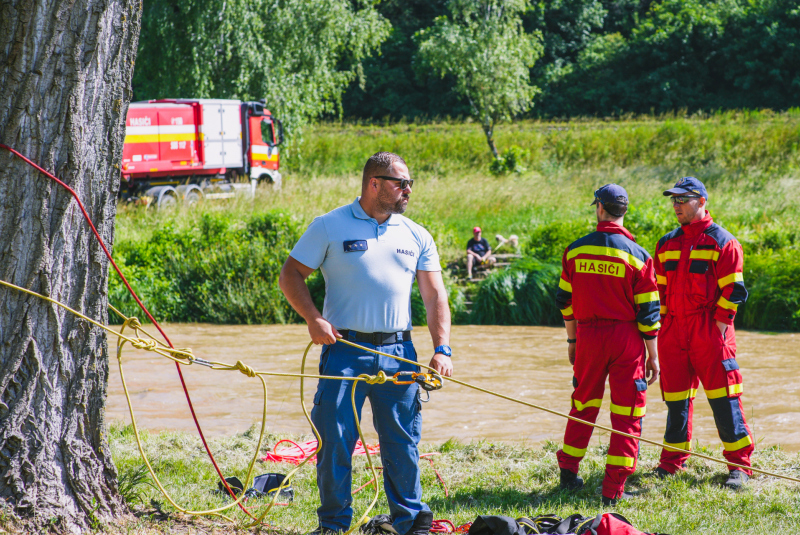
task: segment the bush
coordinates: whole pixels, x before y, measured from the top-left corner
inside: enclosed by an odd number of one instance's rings
[[[514,145],[504,151],[501,156],[492,161],[490,165],[490,171],[497,176],[511,172],[518,173],[526,172],[526,168],[521,165],[521,161],[529,159],[530,151],[522,148],[516,145]]]
[[[524,250],[525,254],[546,263],[554,263],[560,265],[564,251],[569,244],[596,229],[595,223],[587,218],[555,221],[535,228],[529,235]]]
[[[185,229],[178,229],[171,221],[157,229],[148,240],[122,241],[116,245],[114,255],[132,285],[157,319],[166,321],[247,324],[295,322],[299,319],[280,291],[277,282],[281,267],[300,235],[300,226],[291,218],[275,211],[251,216],[244,223],[229,213],[206,213],[201,215],[198,224]],[[111,275],[109,285],[109,302],[128,315],[135,315],[141,318],[142,314],[118,277]]]
[[[494,272],[480,285],[469,319],[471,323],[489,325],[559,325],[562,321],[562,315],[555,303],[555,294],[561,270],[560,265],[544,263],[534,259],[523,259],[513,264],[509,269]]]
[[[735,321],[737,327],[749,329],[759,329],[773,331],[800,331],[800,268],[800,264],[796,260],[796,251],[787,250],[776,253],[762,254],[746,256],[744,268],[744,280],[749,292],[748,301],[739,308]]]

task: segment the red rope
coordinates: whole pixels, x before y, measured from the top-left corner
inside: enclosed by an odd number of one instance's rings
[[[433,520],[432,525],[429,531],[432,533],[463,533],[468,532],[472,522],[467,523],[457,527],[454,525],[452,521],[445,519],[441,519],[439,520]]]
[[[64,188],[73,196],[91,229],[101,246],[105,254],[128,290],[138,305],[165,339],[170,347],[175,348],[165,333],[134,291],[112,257],[90,218],[83,204],[75,191],[65,183],[12,148],[0,142],[0,147],[19,157],[28,164],[54,181]],[[221,480],[231,496],[236,500],[236,495],[226,481],[211,452],[200,426],[179,364],[175,363],[190,410],[201,440],[212,463]],[[252,518],[256,519],[240,502],[239,507]]]

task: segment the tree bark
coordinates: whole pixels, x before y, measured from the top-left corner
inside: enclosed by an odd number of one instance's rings
[[[112,245],[126,112],[131,93],[131,80],[139,33],[141,0],[0,0],[0,143],[11,146],[66,182],[78,193],[108,247]],[[103,331],[45,301],[0,286],[0,495],[18,515],[33,519],[35,523],[59,523],[66,531],[79,532],[90,525],[110,520],[125,509],[117,491],[116,474],[105,435],[104,409],[108,375],[108,345]],[[58,300],[100,322],[106,322],[108,262],[71,196],[61,187],[8,152],[0,148],[0,278]]]
[[[491,121],[485,120],[482,125],[487,141],[487,143],[495,160],[499,158],[499,154],[494,141],[493,137],[493,133],[495,122]]]

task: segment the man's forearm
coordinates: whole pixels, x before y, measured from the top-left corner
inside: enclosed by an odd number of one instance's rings
[[[644,339],[648,355],[652,358],[658,359],[657,338],[653,338],[651,339]]]
[[[577,333],[577,322],[574,320],[565,320],[564,322],[567,334],[567,339],[576,339]]]
[[[282,269],[279,279],[279,284],[280,288],[295,311],[303,317],[306,322],[309,323],[322,316],[314,304],[304,278],[297,270],[289,269]]]
[[[450,339],[451,316],[446,294],[439,296],[432,307],[426,307],[427,311],[427,319],[429,331],[435,348],[441,345],[449,345]]]

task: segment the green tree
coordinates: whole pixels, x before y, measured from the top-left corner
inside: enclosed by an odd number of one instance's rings
[[[494,128],[499,121],[508,120],[530,109],[539,89],[530,83],[530,69],[542,52],[540,34],[526,34],[522,27],[521,15],[530,8],[528,0],[450,0],[447,5],[451,15],[437,17],[431,27],[418,32],[419,54],[423,61],[442,76],[453,75],[456,79],[455,91],[469,101],[472,112],[480,122],[493,157],[498,160],[499,156],[494,140]]]
[[[288,136],[299,133],[304,125],[321,114],[340,112],[342,93],[352,81],[358,79],[363,84],[361,61],[376,50],[389,33],[390,25],[376,10],[372,1],[322,0],[152,0],[145,3],[137,67],[134,76],[134,95],[140,99],[177,97],[188,98],[215,98],[266,99],[267,107],[285,122]]]

